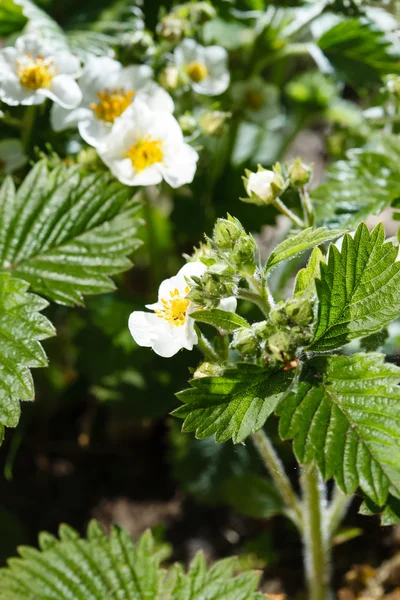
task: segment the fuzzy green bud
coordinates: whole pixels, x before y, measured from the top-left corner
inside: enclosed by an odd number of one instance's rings
[[[207,362],[203,362],[203,363],[199,365],[193,375],[194,378],[198,378],[208,376],[216,376],[221,374],[224,368],[219,364]]]
[[[288,354],[290,350],[292,343],[292,339],[290,333],[282,330],[278,330],[277,332],[272,335],[268,338],[268,347],[272,355],[278,360],[283,360]]]
[[[290,182],[294,187],[298,188],[302,187],[309,182],[311,176],[312,170],[311,166],[304,164],[301,160],[301,158],[297,158],[289,169],[289,176]]]
[[[272,204],[275,199],[279,197],[284,187],[284,181],[282,177],[279,163],[272,170],[264,169],[259,165],[256,174],[248,170],[245,170],[246,177],[243,177],[244,187],[249,197],[241,200],[258,205],[265,205]]]
[[[256,246],[254,238],[249,234],[243,232],[239,239],[235,243],[232,253],[232,257],[237,267],[238,271],[242,276],[253,275],[256,267],[255,258],[255,252]]]
[[[241,235],[243,231],[243,227],[238,220],[228,215],[228,219],[218,219],[214,228],[213,239],[217,247],[222,250],[226,250],[232,248]]]
[[[231,118],[231,113],[217,110],[213,111],[208,111],[202,114],[199,121],[200,128],[203,134],[210,136],[218,136],[222,134],[226,121]]]
[[[196,130],[197,126],[197,122],[194,116],[189,113],[185,113],[179,117],[178,121],[184,135],[191,135]]]
[[[252,329],[243,328],[235,332],[231,344],[231,348],[236,349],[241,355],[247,356],[255,354],[259,348],[259,344],[257,338],[252,330]]]
[[[310,303],[306,298],[298,297],[293,297],[287,301],[285,307],[286,313],[289,319],[293,322],[299,325],[306,325],[310,324],[313,319],[313,312],[312,307]]]
[[[173,14],[167,14],[157,26],[157,32],[160,37],[169,41],[173,42],[177,42],[181,40],[188,25],[185,20]]]

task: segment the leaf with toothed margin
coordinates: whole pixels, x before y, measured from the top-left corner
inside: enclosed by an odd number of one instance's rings
[[[384,227],[380,223],[371,233],[363,222],[358,227],[353,239],[349,234],[344,235],[341,251],[334,245],[330,246],[327,264],[320,264],[321,276],[316,281],[318,300],[318,316],[313,340],[307,349],[315,351],[326,351],[341,347],[353,339],[364,337],[379,331],[400,314],[400,263],[397,259],[399,250],[392,242],[385,241]]]
[[[216,442],[222,442],[232,438],[234,443],[239,443],[245,440],[251,433],[260,429],[274,410],[282,396],[290,385],[294,375],[292,371],[285,371],[277,369],[263,369],[253,365],[243,364],[234,369],[227,370],[222,376],[214,377],[202,377],[191,380],[191,387],[177,394],[183,405],[175,410],[172,414],[184,420],[182,431],[195,431],[196,437],[204,438],[215,434]]]
[[[109,276],[131,268],[131,261],[127,258],[141,243],[135,235],[142,221],[136,217],[141,205],[133,199],[131,190],[111,180],[107,173],[99,173],[82,176],[77,168],[59,165],[50,172],[44,160],[35,165],[16,192],[12,179],[6,179],[0,190],[0,270],[8,271],[30,283],[33,290],[57,302],[70,305],[83,303],[83,295],[113,291],[116,287]]]
[[[385,504],[389,492],[400,499],[400,367],[384,362],[384,355],[375,353],[346,356],[318,356],[306,363],[295,387],[279,405],[276,412],[280,417],[279,433],[283,439],[293,439],[293,449],[300,464],[307,464],[315,460],[324,478],[334,477],[344,493],[351,494],[358,488],[378,506]]]
[[[43,299],[27,291],[29,286],[26,282],[12,277],[7,273],[0,273],[0,444],[4,436],[5,427],[16,427],[20,417],[20,400],[31,401],[34,397],[34,388],[30,369],[36,367],[42,367],[47,365],[47,358],[39,341],[55,334],[53,326],[41,313],[48,303]]]

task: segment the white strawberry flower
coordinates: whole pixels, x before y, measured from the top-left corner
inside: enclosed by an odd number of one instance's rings
[[[28,159],[24,152],[23,145],[19,139],[13,138],[0,140],[0,175],[3,175],[11,173],[26,164]]]
[[[231,91],[231,96],[238,107],[242,108],[247,118],[252,121],[262,123],[276,119],[280,117],[279,91],[278,87],[265,82],[265,80],[259,76],[254,76],[247,80],[235,82],[232,86]]]
[[[150,109],[155,110],[173,112],[174,104],[170,95],[160,86],[152,80],[153,72],[148,65],[132,65],[124,68],[121,63],[109,57],[90,57],[78,81],[82,91],[82,99],[79,105],[72,110],[66,110],[57,105],[52,107],[51,122],[54,130],[58,131],[77,126],[82,137],[88,144],[97,147],[111,130],[113,124],[136,99],[141,99]]]
[[[190,278],[194,276],[201,277],[206,270],[205,265],[199,261],[185,264],[176,275],[162,282],[159,288],[157,302],[145,306],[153,312],[134,311],[129,318],[129,327],[132,337],[139,346],[150,347],[160,356],[167,358],[171,357],[182,349],[192,350],[194,345],[198,342],[194,319],[190,318],[190,313],[200,308],[186,297],[190,291]],[[219,306],[221,310],[236,311],[236,299],[232,297],[222,300]]]
[[[194,39],[183,39],[181,44],[177,46],[174,52],[174,62],[181,70],[183,75],[185,75],[189,84],[195,92],[209,96],[216,96],[221,94],[226,91],[230,82],[230,76],[228,68],[228,55],[225,49],[216,45],[205,47],[197,43]]]
[[[118,180],[127,185],[133,186],[158,184],[164,179],[171,187],[176,188],[192,181],[195,174],[198,154],[191,146],[185,143],[181,128],[173,115],[167,112],[152,111],[139,97],[113,125],[110,133],[97,148],[98,154]]]
[[[53,50],[50,44],[41,40],[38,35],[28,34],[17,39],[14,47],[6,47],[0,51],[0,100],[10,105],[35,105],[43,103],[47,97],[65,108],[73,108],[80,103],[82,94],[75,78],[80,74],[80,63],[77,57],[66,51]]]

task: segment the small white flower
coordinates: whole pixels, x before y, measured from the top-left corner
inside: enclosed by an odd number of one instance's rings
[[[262,123],[276,119],[280,116],[279,93],[279,89],[274,85],[266,83],[260,76],[252,76],[249,80],[236,82],[232,85],[231,94],[233,99],[237,105],[243,109],[245,114],[248,119],[255,122]]]
[[[14,47],[7,47],[0,51],[0,99],[10,105],[34,105],[43,103],[47,97],[66,108],[73,108],[80,103],[82,95],[79,87],[75,80],[80,71],[80,64],[78,58],[66,51],[54,51],[47,43],[40,41],[38,35],[30,34],[18,38]]]
[[[272,194],[271,185],[274,181],[276,177],[275,173],[271,170],[264,170],[249,174],[247,186],[247,192],[249,195],[254,194],[263,200],[264,202],[268,202]]]
[[[222,94],[228,88],[230,80],[230,76],[228,68],[228,55],[226,50],[219,46],[213,46],[205,47],[198,44],[192,39],[185,39],[174,51],[175,64],[186,74],[189,83],[195,92],[210,96],[214,96]]]
[[[22,143],[19,139],[11,138],[0,141],[0,175],[11,173],[24,165],[28,159],[24,152]]]
[[[51,117],[52,126],[55,131],[77,126],[82,137],[88,144],[96,147],[110,131],[113,124],[136,99],[141,99],[150,109],[162,111],[173,112],[174,104],[170,95],[159,85],[152,81],[153,71],[148,65],[135,65],[124,67],[117,61],[108,57],[90,57],[78,81],[82,91],[82,100],[79,106],[69,111],[57,106],[53,106]]]
[[[190,290],[188,279],[194,276],[201,277],[207,268],[200,262],[192,262],[185,264],[175,276],[163,281],[158,289],[158,302],[145,306],[155,312],[153,313],[134,311],[129,318],[129,328],[132,336],[139,346],[150,347],[159,355],[166,358],[171,357],[183,348],[191,351],[199,339],[195,330],[195,321],[188,316],[199,307],[189,300],[187,296]],[[236,311],[236,299],[232,297],[221,301],[219,308],[223,310]]]
[[[198,155],[194,149],[184,142],[182,131],[178,123],[171,113],[165,112],[152,111],[138,98],[114,124],[110,133],[97,148],[100,157],[118,179],[124,184],[133,186],[144,185],[153,185],[159,183],[164,179],[171,187],[176,188],[192,181],[195,174]]]

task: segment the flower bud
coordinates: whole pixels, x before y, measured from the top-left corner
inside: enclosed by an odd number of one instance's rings
[[[258,205],[264,205],[271,204],[280,194],[284,187],[284,181],[280,173],[280,169],[277,165],[273,170],[269,170],[263,169],[259,164],[258,171],[254,173],[247,170],[245,172],[247,177],[243,177],[244,185],[249,198],[243,199],[242,200]]]
[[[218,219],[214,228],[213,239],[215,243],[219,249],[226,250],[232,248],[237,240],[238,240],[243,230],[243,228],[238,220],[233,218],[228,215],[228,219]]]
[[[253,329],[243,328],[235,331],[230,347],[237,350],[241,354],[245,356],[252,355],[257,352],[259,348],[259,344],[257,338],[252,330]]]
[[[170,90],[174,90],[178,88],[181,84],[180,72],[178,68],[174,66],[168,66],[159,74],[159,82],[165,89]]]
[[[313,319],[313,312],[312,307],[310,303],[306,298],[298,297],[293,297],[287,301],[285,307],[288,318],[293,322],[299,325],[306,325],[310,323]]]
[[[311,175],[312,170],[311,166],[302,163],[301,158],[297,158],[293,163],[289,170],[289,176],[290,182],[294,187],[298,188],[302,187],[309,182]]]
[[[193,375],[194,378],[197,378],[209,376],[216,376],[221,374],[223,370],[222,366],[218,364],[208,362],[204,362],[199,365]]]
[[[282,330],[278,330],[277,332],[272,335],[268,338],[268,347],[273,356],[278,360],[282,361],[283,357],[287,356],[291,348],[291,343],[292,341],[290,333]]]
[[[179,117],[178,121],[184,135],[191,135],[196,130],[197,126],[197,122],[194,116],[189,113],[185,113]]]
[[[127,32],[122,35],[120,44],[123,58],[128,62],[141,58],[142,60],[144,56],[150,56],[154,54],[155,50],[154,41],[151,32],[141,29],[131,32]]]
[[[172,14],[167,14],[157,26],[157,32],[160,37],[167,40],[172,42],[176,42],[180,41],[184,34],[186,24],[184,20]]]
[[[190,4],[190,17],[192,21],[197,24],[203,24],[212,19],[216,16],[216,10],[212,5],[207,2],[203,1],[199,1]]]
[[[237,267],[238,272],[243,276],[253,275],[256,267],[255,258],[255,250],[256,246],[254,238],[249,234],[243,232],[240,237],[236,242],[233,248],[231,256]]]
[[[224,126],[226,122],[231,116],[230,112],[219,111],[209,111],[202,114],[199,121],[200,127],[203,134],[211,136],[216,136],[220,135],[223,131]]]

